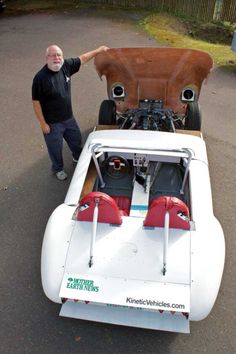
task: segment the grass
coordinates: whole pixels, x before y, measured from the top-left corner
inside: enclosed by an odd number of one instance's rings
[[[212,57],[216,65],[224,68],[236,73],[236,53],[232,52],[231,48],[232,36],[234,35],[229,36],[232,30],[231,27],[226,31],[226,27],[221,24],[213,26],[213,24],[204,24],[204,26],[200,23],[195,22],[193,27],[193,21],[185,20],[166,14],[161,13],[159,14],[153,14],[148,16],[140,22],[140,26],[153,37],[162,44],[174,47],[191,48],[208,52]],[[191,28],[199,28],[203,26],[202,34],[204,35],[208,34],[209,39],[194,38],[195,35]],[[226,34],[224,36],[218,36],[221,32]],[[221,43],[216,43],[219,38],[220,37]],[[214,33],[211,36],[211,27]],[[202,32],[198,30],[198,34]]]
[[[205,23],[186,18],[173,16],[169,14],[138,10],[133,10],[115,9],[104,5],[98,6],[77,0],[11,0],[7,5],[7,9],[6,13],[17,13],[37,11],[61,11],[63,10],[78,11],[85,8],[95,8],[97,15],[109,16],[113,19],[118,18],[130,19],[154,38],[163,45],[174,47],[191,48],[206,51],[212,56],[215,64],[236,74],[236,53],[231,51],[231,46],[233,31],[236,30],[236,25],[225,24]]]

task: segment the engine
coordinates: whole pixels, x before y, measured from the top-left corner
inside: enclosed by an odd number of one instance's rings
[[[120,126],[123,129],[139,129],[143,130],[166,131],[175,131],[175,126],[176,116],[172,110],[163,108],[163,104],[162,100],[150,100],[147,99],[139,101],[139,107],[135,109],[128,109],[125,113],[121,114],[119,118]]]

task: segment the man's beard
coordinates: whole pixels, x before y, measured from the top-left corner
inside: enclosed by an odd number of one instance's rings
[[[64,60],[60,63],[51,63],[48,65],[49,69],[55,72],[58,72],[61,68],[64,62]]]

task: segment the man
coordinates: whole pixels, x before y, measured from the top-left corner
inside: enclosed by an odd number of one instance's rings
[[[81,135],[80,130],[73,115],[71,99],[71,76],[79,71],[81,64],[86,63],[93,58],[99,53],[110,49],[105,46],[101,46],[96,49],[81,55],[77,58],[64,59],[62,50],[56,45],[52,45],[46,49],[46,64],[35,76],[33,80],[32,91],[32,98],[34,111],[41,127],[52,163],[52,169],[56,176],[60,180],[65,180],[67,176],[63,169],[62,147],[64,138],[71,150],[74,163],[78,160],[81,150]]]

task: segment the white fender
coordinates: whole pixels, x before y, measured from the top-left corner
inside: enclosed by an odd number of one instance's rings
[[[69,206],[65,204],[62,204],[57,207],[50,217],[47,224],[42,245],[41,262],[41,276],[43,289],[47,297],[54,302],[61,303],[61,299],[59,297],[59,293],[64,271],[64,267],[71,236],[75,221],[72,220],[72,216],[75,210],[75,206]]]
[[[198,231],[199,232],[192,232],[191,239],[192,250],[191,259],[191,300],[190,315],[189,319],[195,321],[203,320],[205,318],[209,315],[216,300],[220,286],[224,267],[225,255],[225,242],[223,232],[220,224],[217,219],[213,217],[209,220],[208,224],[202,224]]]
[[[207,164],[201,161],[192,161],[190,180],[191,190],[194,191],[194,195],[191,199],[191,208],[193,220],[195,221],[196,231],[191,231],[191,295],[190,320],[198,321],[207,317],[211,310],[215,302],[219,289],[223,272],[225,257],[225,243],[223,231],[219,222],[214,216],[213,211],[210,178]],[[201,175],[201,182],[198,180]]]

